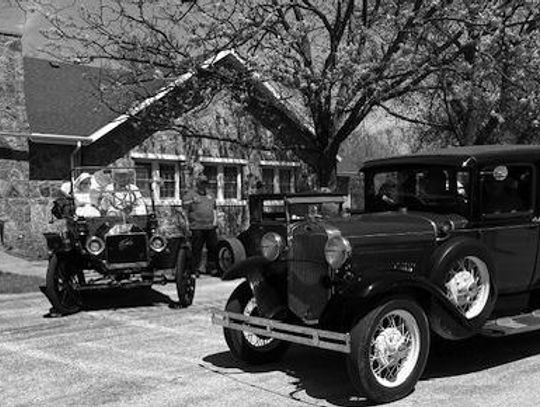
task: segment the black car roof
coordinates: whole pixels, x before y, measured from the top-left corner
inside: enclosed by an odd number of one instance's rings
[[[476,164],[483,164],[513,162],[522,162],[526,163],[540,161],[540,145],[480,145],[478,146],[452,147],[414,154],[393,157],[368,161],[364,164],[363,169],[382,166],[417,164],[434,164],[456,166],[470,166]]]

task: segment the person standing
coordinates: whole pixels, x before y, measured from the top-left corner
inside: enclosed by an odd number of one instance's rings
[[[196,183],[196,187],[186,193],[182,203],[187,216],[192,242],[193,268],[198,277],[200,270],[203,245],[206,244],[207,252],[207,256],[206,273],[212,273],[215,268],[216,261],[217,237],[217,213],[215,196],[207,191],[207,177],[201,174],[197,179]]]

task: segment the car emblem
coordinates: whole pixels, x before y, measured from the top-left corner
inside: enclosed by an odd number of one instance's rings
[[[125,238],[119,242],[118,247],[120,251],[126,250],[127,248],[133,246],[134,243],[132,239],[130,238]]]

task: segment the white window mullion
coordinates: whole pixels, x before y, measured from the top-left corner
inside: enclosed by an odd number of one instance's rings
[[[217,200],[219,201],[223,201],[224,199],[224,169],[223,165],[218,165],[217,168]]]
[[[240,200],[241,199],[242,191],[242,173],[243,169],[240,165],[238,168],[237,166],[237,192],[236,199]]]
[[[179,163],[175,163],[175,180],[174,195],[174,199],[178,201],[180,200],[180,167]]]
[[[157,202],[159,202],[160,198],[160,183],[155,181],[161,180],[160,179],[159,168],[159,163],[155,161],[151,162],[152,168],[151,173],[152,171],[153,186],[153,192],[154,194],[153,199]]]

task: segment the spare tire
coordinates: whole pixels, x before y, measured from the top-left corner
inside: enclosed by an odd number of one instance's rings
[[[217,269],[220,277],[231,268],[235,264],[246,259],[246,252],[244,246],[240,240],[236,238],[226,238],[220,240],[217,245]]]
[[[475,330],[481,328],[487,320],[494,308],[496,296],[496,287],[494,279],[495,267],[489,251],[481,242],[468,238],[460,238],[448,241],[436,250],[434,254],[430,272],[430,278],[445,294],[448,299],[464,317]],[[446,316],[439,304],[432,303],[431,322],[434,332],[447,339],[460,339],[471,334],[454,323],[452,319]]]

